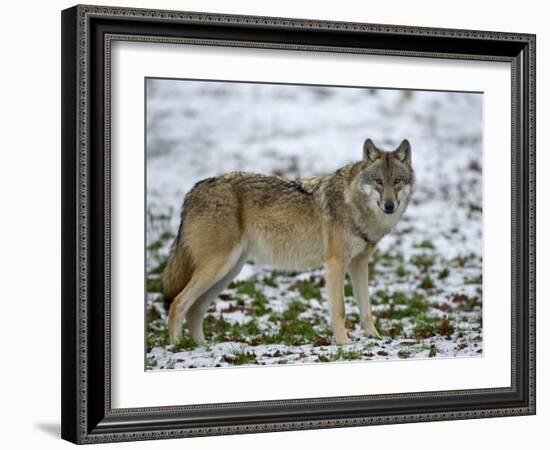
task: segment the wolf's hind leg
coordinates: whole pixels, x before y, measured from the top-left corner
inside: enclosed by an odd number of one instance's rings
[[[349,263],[348,270],[352,283],[353,292],[359,307],[360,315],[360,323],[367,336],[376,337],[380,337],[373,320],[371,305],[368,288],[369,274],[368,269],[369,253],[365,251],[358,255]]]
[[[213,256],[197,262],[190,280],[186,287],[176,296],[170,308],[168,325],[170,341],[173,345],[178,341],[181,336],[183,319],[189,310],[200,297],[206,293],[227,275],[234,267],[241,256],[241,248],[236,248],[229,252],[220,252]]]
[[[192,304],[189,309],[186,316],[189,326],[191,336],[196,343],[201,345],[205,343],[203,328],[203,323],[204,317],[210,305],[215,299],[229,284],[240,272],[244,264],[246,258],[243,254],[233,267],[223,278],[213,285]]]

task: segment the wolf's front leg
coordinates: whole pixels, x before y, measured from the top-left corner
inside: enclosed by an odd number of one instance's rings
[[[342,260],[338,259],[331,259],[325,262],[327,288],[330,313],[331,325],[337,344],[341,345],[350,343],[345,327],[344,285],[345,266]]]
[[[354,257],[347,268],[351,278],[353,288],[353,292],[359,307],[360,313],[360,322],[361,326],[365,331],[366,335],[372,337],[381,337],[375,326],[371,306],[368,287],[369,275],[368,266],[369,256],[369,252],[365,251]]]

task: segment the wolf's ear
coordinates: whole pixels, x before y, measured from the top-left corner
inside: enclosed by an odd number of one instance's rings
[[[380,152],[376,147],[371,139],[369,138],[364,142],[363,149],[363,159],[366,161],[372,162],[377,159],[380,155]]]
[[[399,159],[402,162],[409,165],[411,164],[411,146],[408,140],[404,139],[396,150],[393,152],[395,157]]]

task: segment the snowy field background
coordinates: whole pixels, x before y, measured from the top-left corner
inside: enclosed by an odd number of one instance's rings
[[[147,292],[146,368],[150,370],[230,366],[246,364],[289,364],[357,360],[481,356],[482,350],[482,94],[208,82],[148,79],[147,84]],[[160,281],[168,250],[178,228],[180,207],[185,194],[198,180],[236,170],[281,175],[291,178],[328,173],[361,158],[363,141],[369,136],[381,148],[392,149],[405,137],[411,142],[413,166],[417,177],[417,193],[395,231],[382,240],[373,259],[370,291],[381,339],[364,338],[360,329],[358,312],[348,279],[345,290],[347,328],[353,344],[336,346],[329,324],[323,270],[287,274],[247,263],[238,277],[213,303],[204,322],[208,346],[196,346],[186,331],[177,346],[169,345]]]

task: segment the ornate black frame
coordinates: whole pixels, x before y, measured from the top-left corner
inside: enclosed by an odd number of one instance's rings
[[[87,443],[365,425],[535,414],[535,35],[353,23],[90,6],[76,6],[62,12],[62,438],[77,443]],[[149,42],[233,46],[463,59],[506,61],[512,65],[512,325],[512,385],[506,388],[429,392],[406,394],[319,398],[225,404],[126,409],[112,409],[110,398],[110,44],[113,40],[140,40]]]

